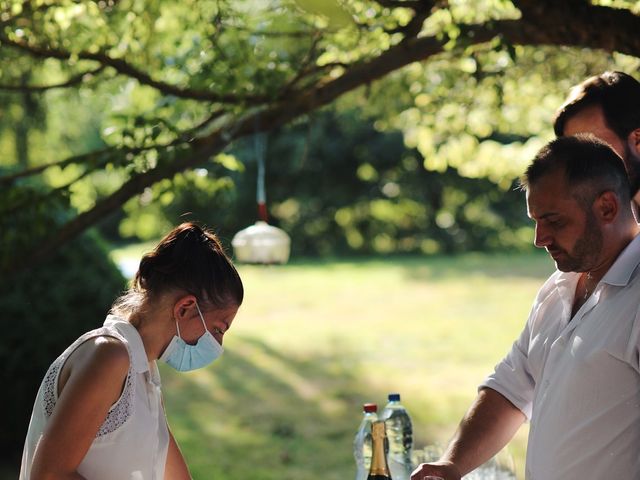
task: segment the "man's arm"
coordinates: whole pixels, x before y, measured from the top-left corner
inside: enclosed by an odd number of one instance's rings
[[[420,480],[429,475],[440,477],[446,480],[457,480],[490,459],[506,445],[526,419],[525,415],[501,394],[491,388],[484,388],[479,393],[474,402],[462,420],[454,437],[439,461],[429,464],[422,464],[412,473],[411,480]]]

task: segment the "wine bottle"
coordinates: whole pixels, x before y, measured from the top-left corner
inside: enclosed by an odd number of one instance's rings
[[[385,446],[387,441],[384,421],[376,421],[372,423],[372,456],[369,474],[366,480],[392,480],[386,457],[386,448]]]

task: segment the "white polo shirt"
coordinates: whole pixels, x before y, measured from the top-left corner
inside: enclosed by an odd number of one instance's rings
[[[549,278],[538,293],[525,328],[506,356],[480,387],[490,387],[502,394],[525,414],[530,421],[526,474],[527,480],[565,480],[640,479],[640,268],[640,235],[622,252],[581,309],[571,318],[572,305],[579,274],[556,272]]]

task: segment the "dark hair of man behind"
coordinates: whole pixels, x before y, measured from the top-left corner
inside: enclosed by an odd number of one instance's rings
[[[613,191],[619,198],[621,202],[629,203],[631,196],[630,187],[626,171],[622,160],[611,148],[608,144],[591,135],[575,135],[577,136],[562,137],[550,142],[539,151],[521,179],[521,188],[526,190],[537,182],[542,177],[560,170],[564,172],[566,182],[571,188],[571,192],[579,202],[590,206],[596,196],[606,191]]]
[[[620,139],[625,140],[632,131],[640,127],[640,83],[628,74],[617,71],[607,71],[600,75],[589,77],[581,83],[573,88],[566,102],[560,107],[553,122],[555,135],[559,137],[563,136],[566,122],[573,116],[588,107],[597,106],[601,107],[607,125]]]

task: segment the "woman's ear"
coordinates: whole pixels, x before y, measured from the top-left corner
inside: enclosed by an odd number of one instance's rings
[[[196,309],[196,297],[193,295],[184,295],[186,296],[179,297],[176,301],[173,308],[173,315],[176,320],[180,322],[191,317],[194,313]]]

